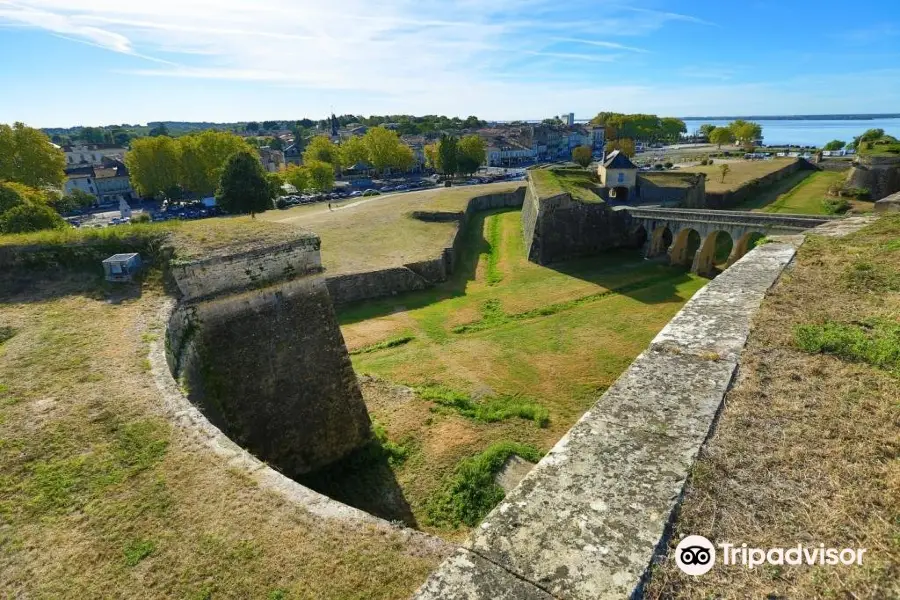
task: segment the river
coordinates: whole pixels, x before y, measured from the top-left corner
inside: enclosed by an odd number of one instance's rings
[[[846,120],[815,120],[811,119],[781,120],[753,119],[762,126],[763,142],[767,145],[773,146],[789,144],[820,147],[832,140],[842,140],[848,142],[868,129],[881,128],[888,134],[900,138],[900,118],[876,118],[872,119]],[[728,121],[711,119],[684,119],[689,134],[693,133],[703,124],[707,123],[719,126],[727,125]]]

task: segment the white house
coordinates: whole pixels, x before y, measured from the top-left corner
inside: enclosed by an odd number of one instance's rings
[[[64,153],[66,158],[66,167],[97,166],[103,165],[103,158],[116,158],[120,159],[124,156],[126,149],[120,146],[104,144],[83,144],[81,145],[67,145],[62,147]]]

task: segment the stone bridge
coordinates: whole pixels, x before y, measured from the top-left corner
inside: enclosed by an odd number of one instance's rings
[[[668,254],[671,263],[691,267],[691,271],[706,276],[714,274],[717,262],[727,267],[734,263],[751,249],[756,239],[771,234],[795,234],[828,222],[834,218],[821,216],[731,211],[628,207],[622,207],[629,215],[635,239],[643,240],[645,256],[649,258]],[[722,235],[730,236],[731,250],[726,260],[720,255],[717,260],[717,249],[724,249]]]

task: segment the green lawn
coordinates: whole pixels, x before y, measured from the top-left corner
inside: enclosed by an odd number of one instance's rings
[[[584,202],[595,203],[604,201],[597,194],[595,190],[599,183],[595,172],[589,170],[572,168],[570,169],[534,169],[529,171],[529,176],[532,180],[539,196],[543,198],[550,197],[564,193],[569,193],[574,198]]]
[[[774,213],[806,214],[827,215],[822,203],[830,186],[835,183],[844,182],[847,172],[825,171],[799,171],[776,183],[756,196],[750,199],[737,208],[741,210],[751,210]],[[870,212],[873,206],[871,202],[851,200],[852,212]]]
[[[515,442],[546,451],[560,438],[706,280],[679,269],[642,260],[636,253],[612,253],[550,269],[525,260],[519,210],[503,210],[480,214],[470,230],[462,266],[450,282],[427,291],[345,308],[338,315],[358,373],[375,375],[381,382],[366,386],[365,394],[371,415],[385,428],[387,438],[407,451],[404,462],[392,465],[390,474],[416,523],[425,529],[453,537],[453,526],[435,522],[431,507],[459,463],[500,442]],[[420,390],[414,398],[393,396],[390,384],[403,384]],[[331,492],[353,499],[354,492],[331,488]],[[372,496],[374,481],[362,493]],[[464,525],[455,534],[465,533]]]

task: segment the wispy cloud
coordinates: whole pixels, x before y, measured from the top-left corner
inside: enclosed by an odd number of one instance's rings
[[[572,43],[575,44],[581,44],[611,49],[625,50],[627,51],[641,53],[647,53],[648,50],[615,42],[590,39],[559,37],[561,38],[554,38],[555,41]]]
[[[599,29],[637,36],[660,29],[669,21],[690,20],[687,16],[613,5],[600,1],[575,0],[577,7],[552,0],[496,0],[487,4],[479,0],[331,0],[327,2],[272,0],[262,3],[239,0],[0,0],[0,22],[40,29],[116,52],[156,60],[166,67],[130,71],[142,75],[234,80],[401,95],[434,90],[436,80],[470,88],[512,74],[525,56],[541,59],[547,72],[579,63],[605,63],[626,59],[620,53],[645,53],[643,48],[594,38]],[[591,47],[619,51],[616,55],[591,52]],[[579,13],[602,16],[583,20],[572,18]]]

